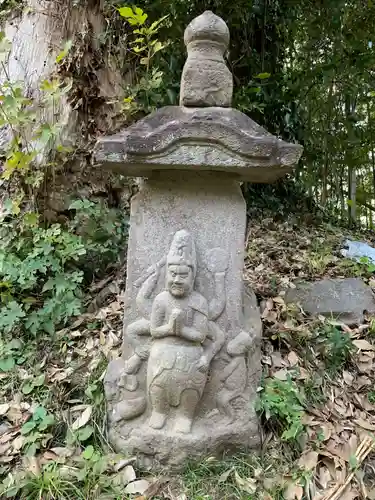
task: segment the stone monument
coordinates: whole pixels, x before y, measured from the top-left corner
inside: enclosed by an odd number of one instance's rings
[[[255,448],[259,443],[258,422],[253,408],[260,375],[260,349],[261,321],[254,294],[243,286],[244,243],[246,224],[246,209],[240,186],[240,181],[271,182],[291,171],[301,155],[301,146],[286,143],[271,135],[245,115],[231,107],[233,82],[223,57],[229,43],[229,31],[224,21],[208,10],[192,21],[184,33],[188,56],[182,73],[180,105],[162,108],[117,134],[99,139],[94,157],[99,165],[119,171],[124,175],[144,177],[139,192],[132,200],[129,239],[122,357],[109,363],[105,380],[110,440],[116,449],[137,455],[143,464],[181,466],[189,460],[240,447]]]

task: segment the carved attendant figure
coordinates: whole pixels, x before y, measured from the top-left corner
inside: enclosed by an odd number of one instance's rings
[[[244,395],[247,382],[247,369],[245,356],[253,344],[253,336],[242,330],[235,338],[228,342],[227,347],[227,352],[231,358],[229,362],[222,372],[220,379],[224,384],[216,399],[218,408],[229,417],[229,422],[233,422],[235,415],[230,403],[235,399]]]
[[[162,428],[172,408],[176,408],[175,431],[185,433],[190,432],[196,407],[202,395],[205,386],[209,361],[204,354],[203,344],[209,332],[208,317],[208,305],[206,299],[193,289],[196,272],[196,256],[194,242],[189,232],[182,230],[175,234],[167,257],[166,280],[166,290],[157,295],[152,305],[150,333],[153,339],[148,364],[147,382],[149,399],[152,409],[149,425],[156,429]]]

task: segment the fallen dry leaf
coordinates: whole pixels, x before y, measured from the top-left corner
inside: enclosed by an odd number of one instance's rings
[[[290,366],[294,366],[298,364],[299,360],[299,358],[297,354],[293,351],[289,352],[289,353],[287,357],[290,364]]]
[[[226,482],[231,473],[233,472],[234,468],[231,468],[221,474],[217,480],[219,484],[220,483]]]
[[[299,485],[295,485],[297,484],[290,483],[284,492],[284,496],[285,500],[302,500],[303,496],[303,488]]]
[[[277,379],[282,381],[286,381],[288,377],[288,372],[286,369],[282,369],[277,371],[273,374],[274,378],[278,378]]]
[[[318,461],[318,453],[314,451],[310,451],[302,455],[298,461],[298,465],[302,468],[309,471],[314,469],[317,465]]]
[[[375,349],[375,347],[367,341],[363,339],[355,339],[357,340],[353,340],[353,344],[360,350],[367,351],[374,351]]]
[[[343,378],[346,384],[350,386],[352,385],[354,378],[354,376],[350,373],[349,372],[344,370],[343,373]]]
[[[25,441],[26,437],[22,435],[18,435],[12,442],[13,450],[17,452],[21,449]]]
[[[26,469],[30,472],[35,475],[38,475],[40,472],[40,466],[39,461],[37,457],[24,457],[24,465]]]
[[[355,423],[359,426],[367,430],[374,431],[375,429],[375,424],[372,424],[372,423],[361,418],[357,419],[355,419],[354,422]]]
[[[240,489],[246,492],[251,494],[255,493],[256,489],[256,480],[252,478],[243,478],[239,475],[237,471],[235,469],[234,474],[235,482]]]
[[[72,429],[73,431],[78,429],[82,427],[87,424],[90,419],[92,412],[92,407],[90,404],[83,412],[81,416],[74,421],[72,425]]]
[[[332,479],[331,475],[327,467],[323,466],[321,466],[320,465],[318,474],[319,482],[324,489],[327,489],[328,484]]]
[[[5,415],[8,411],[10,407],[11,406],[7,403],[2,403],[4,404],[0,404],[0,416],[1,416]]]
[[[130,465],[128,465],[124,467],[124,468],[121,472],[122,475],[124,479],[128,480],[126,481],[129,482],[134,481],[136,478],[136,474],[134,468]]]
[[[117,471],[119,471],[126,466],[136,461],[136,457],[130,457],[132,458],[123,459],[118,462],[115,466],[114,469]]]
[[[141,479],[130,483],[125,487],[124,492],[126,494],[137,494],[137,493],[141,494],[141,495],[145,493],[148,488],[149,488],[150,484],[147,480]]]
[[[49,450],[51,451],[57,455],[57,456],[65,458],[71,457],[74,453],[74,450],[71,449],[66,447],[54,447]]]

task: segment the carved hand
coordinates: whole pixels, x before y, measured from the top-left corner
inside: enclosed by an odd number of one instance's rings
[[[137,355],[143,360],[145,360],[148,358],[149,354],[149,347],[146,345],[142,345],[144,346],[139,345],[138,347],[137,345],[136,351]]]
[[[197,368],[199,372],[206,373],[209,367],[209,364],[207,359],[205,355],[203,355],[198,362]]]
[[[183,311],[179,309],[175,308],[177,309],[173,309],[171,313],[170,320],[171,329],[176,336],[178,336],[180,332],[181,328],[181,324],[183,315]]]
[[[141,358],[135,352],[129,359],[125,361],[124,368],[124,373],[127,374],[131,374],[136,373],[140,366],[141,362]]]

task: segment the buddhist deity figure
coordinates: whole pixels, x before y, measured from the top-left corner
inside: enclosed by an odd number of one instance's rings
[[[162,428],[172,408],[176,408],[175,431],[185,433],[190,432],[195,411],[204,389],[210,360],[206,357],[203,345],[209,332],[207,300],[199,293],[193,289],[197,268],[195,246],[191,235],[184,229],[175,234],[167,257],[166,270],[166,289],[156,296],[152,306],[150,331],[153,339],[148,362],[147,383],[149,399],[152,407],[152,412],[149,425],[156,429]]]
[[[190,433],[196,408],[202,396],[206,383],[208,370],[212,359],[224,344],[225,335],[215,322],[224,310],[226,302],[225,287],[225,276],[228,263],[226,253],[221,248],[213,248],[208,252],[206,266],[214,279],[214,293],[209,303],[194,287],[197,270],[197,261],[194,241],[190,233],[185,229],[175,232],[168,254],[155,265],[151,266],[135,284],[140,287],[137,297],[137,308],[142,316],[127,326],[124,332],[134,352],[125,360],[121,384],[126,389],[128,396],[117,404],[116,411],[118,418],[129,420],[141,415],[148,407],[150,411],[149,426],[155,429],[162,429],[169,418],[173,420],[173,432]],[[142,363],[147,363],[146,387],[141,387],[137,377]],[[158,294],[154,295],[162,270],[165,270],[165,288]]]

